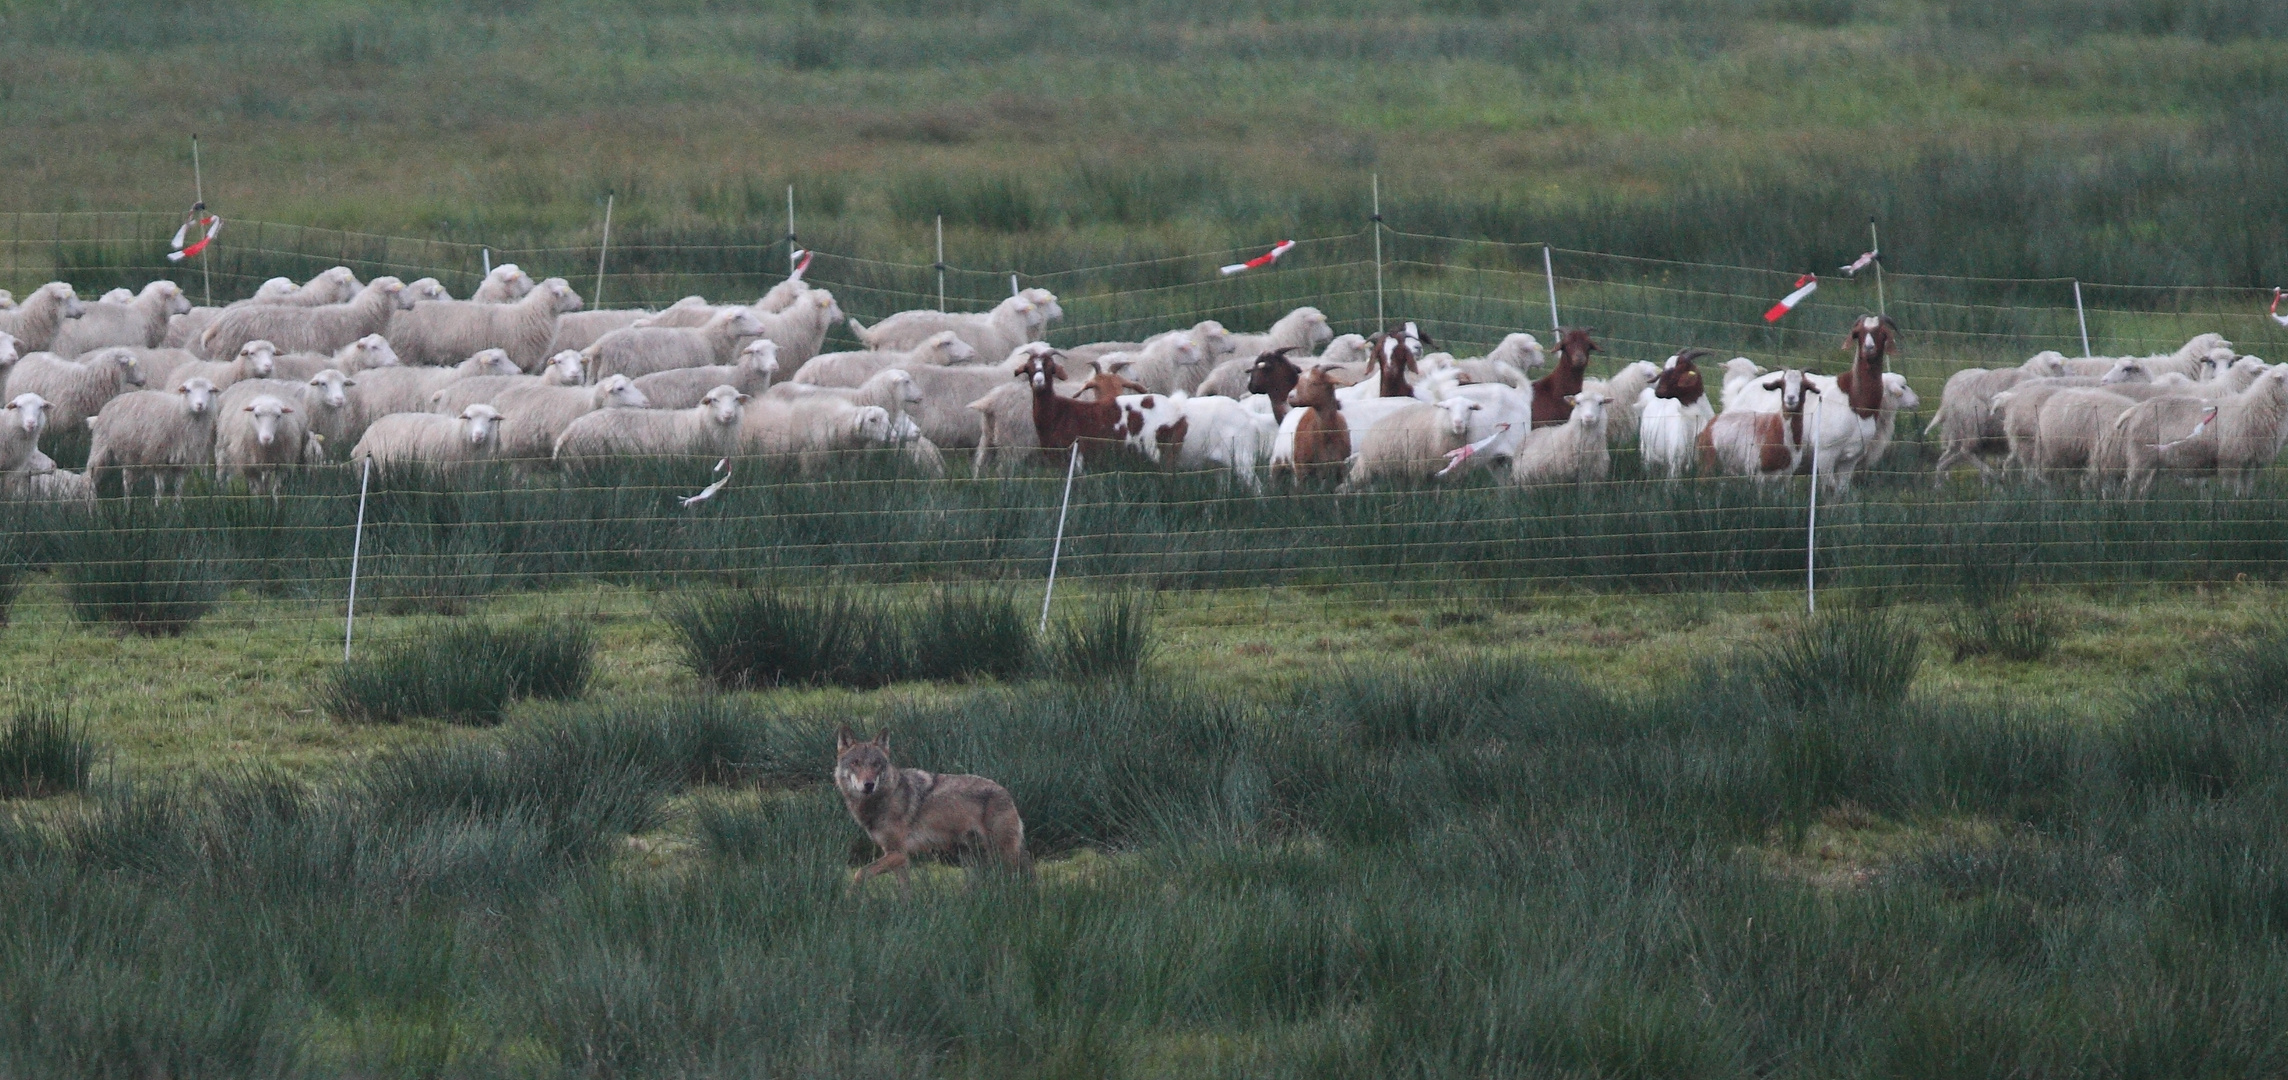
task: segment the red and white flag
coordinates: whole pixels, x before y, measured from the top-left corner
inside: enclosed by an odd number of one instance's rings
[[[1231,264],[1220,267],[1220,274],[1227,276],[1232,275],[1248,270],[1270,265],[1295,246],[1295,242],[1291,240],[1282,240],[1265,254],[1241,263]]]
[[[800,280],[810,264],[814,253],[806,249],[794,249],[790,254],[790,259],[793,264],[789,274],[789,280]]]
[[[2276,286],[2273,296],[2269,313],[2272,319],[2283,326],[2288,326],[2288,317],[2281,314],[2279,310],[2283,296],[2283,289]]]
[[[1860,256],[1852,262],[1839,268],[1847,276],[1854,276],[1859,271],[1879,260],[1879,251],[1870,250]]]
[[[186,220],[171,240],[172,251],[166,256],[170,261],[178,262],[201,253],[217,235],[222,225],[221,218],[211,215]],[[204,226],[204,233],[197,241],[186,247],[185,243],[194,228]]]
[[[1766,323],[1775,323],[1816,291],[1818,284],[1816,274],[1808,273],[1797,279],[1795,290],[1781,299],[1763,315]]]

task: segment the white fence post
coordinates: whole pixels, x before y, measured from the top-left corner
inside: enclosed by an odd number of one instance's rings
[[[945,282],[946,263],[944,253],[942,215],[937,215],[936,220],[936,257],[935,266],[937,277],[938,307],[939,312],[946,311]]]
[[[1046,633],[1058,562],[1061,556],[1061,544],[1069,509],[1070,495],[1080,456],[1080,445],[1076,438],[1072,449],[1052,554],[1039,624],[1039,632]]]
[[[1807,528],[1807,557],[1806,570],[1807,614],[1816,614],[1816,530],[1817,496],[1819,485],[1819,455],[1818,451],[1819,433],[1823,426],[1825,395],[1821,395],[1819,403],[1815,408],[1814,434],[1809,441],[1813,452],[1812,460]]]
[[[1551,314],[1551,328],[1553,334],[1559,331],[1561,326],[1560,322],[1557,295],[1554,282],[1553,263],[1551,246],[1545,242],[1543,254],[1544,258],[1545,281],[1547,285],[1549,303]]]
[[[616,195],[608,192],[607,201],[607,209],[603,224],[602,237],[600,244],[596,286],[593,295],[597,307],[602,308],[603,289],[606,258],[608,251],[609,234]]]
[[[1379,174],[1370,174],[1371,194],[1371,213],[1370,222],[1373,232],[1375,275],[1375,290],[1377,313],[1375,332],[1382,332],[1386,323],[1384,300],[1384,277],[1381,234],[1383,218],[1379,208]]]
[[[353,556],[350,571],[347,615],[345,621],[344,658],[345,664],[350,658],[359,567],[362,550],[362,528],[370,482],[372,459],[369,455],[365,460],[361,483],[360,497],[353,535]]]
[[[1874,263],[1875,279],[1878,295],[1878,315],[1887,317],[1881,252],[1876,220],[1870,216],[1870,230],[1871,250],[1875,255]]]
[[[2082,357],[2087,358],[2091,356],[2089,338],[2080,282],[2076,278],[2073,282],[2073,288],[2082,346]]]

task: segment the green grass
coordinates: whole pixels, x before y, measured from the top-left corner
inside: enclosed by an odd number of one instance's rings
[[[0,730],[0,799],[36,798],[83,790],[87,786],[98,751],[82,725],[74,721],[66,707],[52,703],[19,704]]]
[[[1009,590],[975,586],[941,586],[916,602],[850,588],[811,593],[771,584],[742,592],[710,593],[672,597],[663,605],[660,618],[672,628],[685,667],[696,676],[724,690],[832,685],[866,690],[915,679],[964,680],[982,677],[1012,678],[1029,672],[1037,662],[1034,632]],[[1103,645],[1092,635],[1078,652],[1067,646],[1054,650],[1050,663],[1061,671],[1104,662],[1103,649],[1136,648],[1124,637]],[[1141,654],[1127,657],[1129,674],[1142,662]],[[1124,616],[1115,630],[1133,631]]]
[[[596,645],[592,631],[583,623],[567,620],[513,624],[464,623],[416,626],[409,636],[368,644],[368,654],[347,660],[335,670],[318,696],[326,714],[338,720],[393,724],[421,716],[477,725],[500,723],[509,704],[526,699],[573,701],[585,695],[593,675]]]

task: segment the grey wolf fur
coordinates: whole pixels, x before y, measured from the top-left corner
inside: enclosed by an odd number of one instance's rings
[[[884,852],[881,858],[855,872],[853,883],[895,870],[903,887],[909,883],[908,868],[912,857],[974,850],[1007,867],[1030,875],[1032,862],[1023,847],[1024,826],[1012,796],[996,781],[973,775],[940,775],[917,769],[896,767],[890,758],[886,731],[862,741],[846,726],[839,731],[834,781],[850,814]]]

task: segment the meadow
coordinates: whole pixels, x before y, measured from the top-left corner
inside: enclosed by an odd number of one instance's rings
[[[2067,489],[1932,482],[1920,429],[1951,370],[2081,347],[2071,285],[2083,281],[2092,352],[2162,352],[2203,330],[2288,360],[2263,298],[2288,272],[2288,22],[2254,0],[1245,1],[1216,6],[1083,0],[340,3],[335,0],[0,0],[0,288],[67,278],[85,295],[168,275],[221,301],[335,264],[469,288],[488,258],[563,276],[606,306],[755,295],[785,274],[787,187],[816,280],[862,319],[938,301],[934,224],[944,218],[948,307],[987,307],[1019,276],[1064,298],[1057,343],[1118,338],[1211,317],[1251,330],[1306,302],[1347,331],[1408,317],[1451,346],[1563,321],[1598,327],[1598,372],[1696,344],[1835,371],[1844,318],[1881,303],[1907,331],[1898,363],[1927,403],[1850,496],[1820,504],[1819,618],[1804,617],[1805,485],[1643,481],[1629,452],[1604,485],[1240,492],[1223,477],[1105,464],[1078,479],[1059,545],[1062,463],[928,477],[892,455],[854,456],[821,475],[745,460],[717,500],[682,510],[715,463],[664,459],[530,478],[505,469],[378,478],[365,504],[353,660],[341,657],[359,478],[343,466],[302,469],[276,500],[198,483],[181,503],[0,504],[0,975],[0,1076],[1024,1076],[2133,1077],[2288,1073],[2287,529],[2277,469],[2248,496],[2185,486],[2112,502]],[[846,883],[875,854],[826,783],[840,725],[887,731],[901,765],[995,777],[1015,794],[1040,871],[1029,884],[931,866],[912,885]],[[196,271],[158,258],[189,197],[192,132],[225,239]],[[1804,269],[1831,274],[1820,295],[1776,328],[1756,316]],[[1865,249],[1870,216],[1883,228],[1887,294],[1830,270]],[[1304,242],[1275,270],[1218,280],[1212,268],[1289,236]],[[1060,581],[1047,632],[1033,630],[1052,549]],[[595,296],[606,197],[615,213],[602,297]]]

